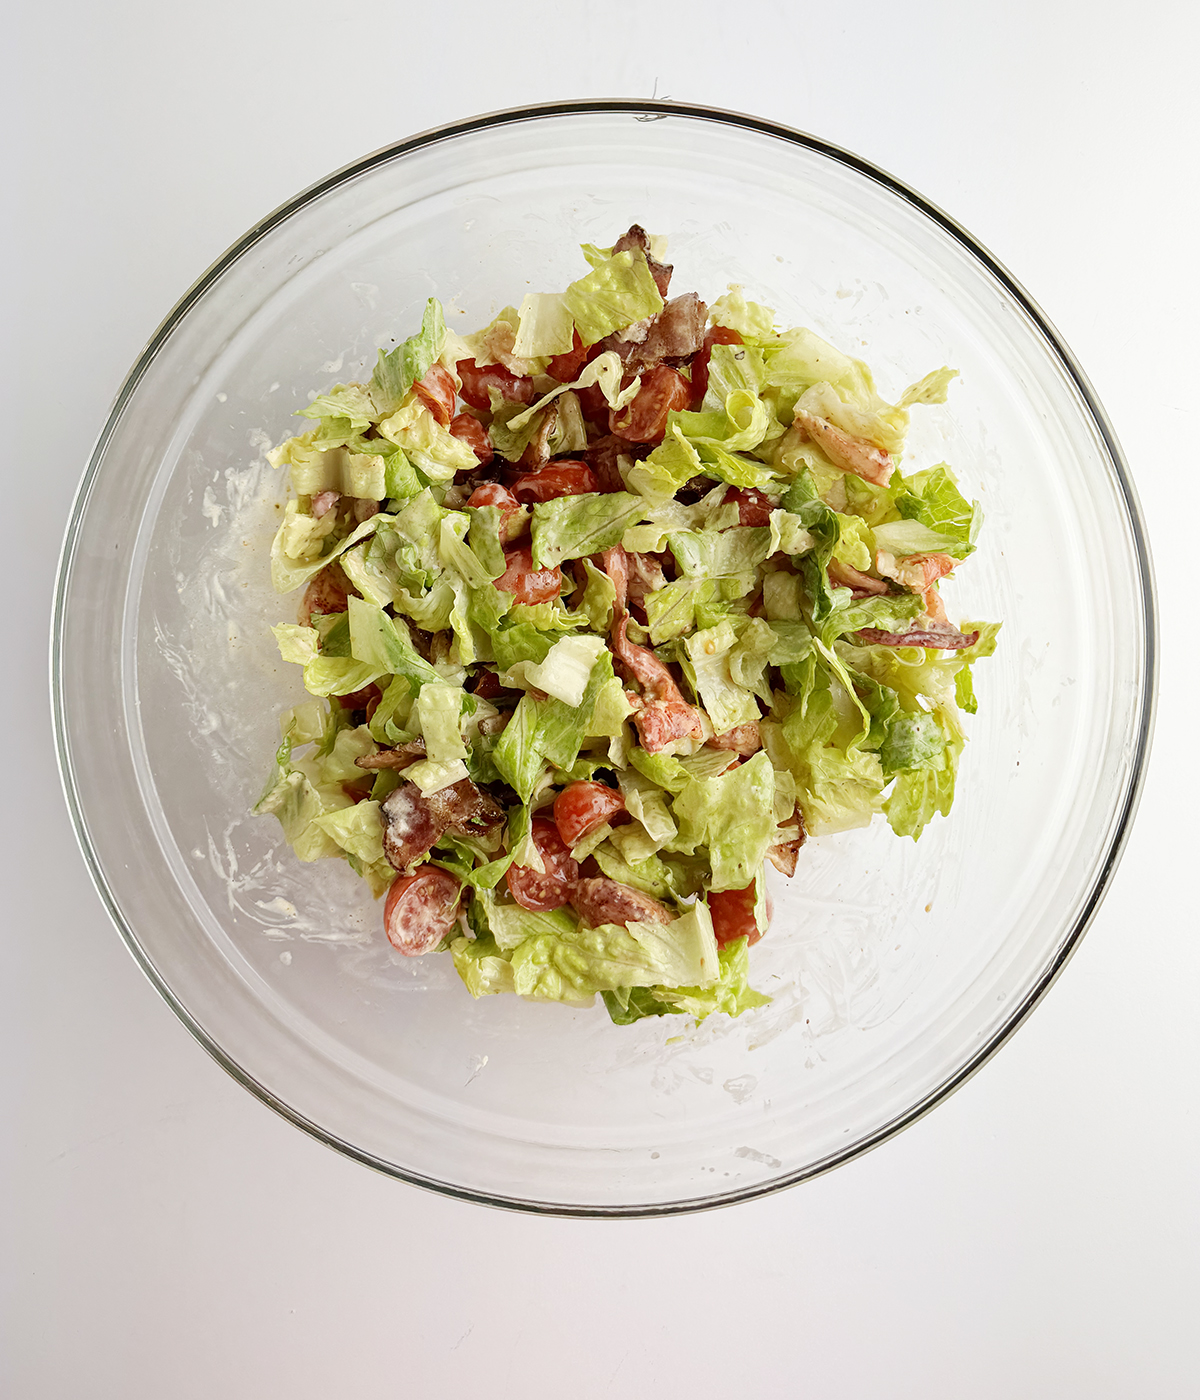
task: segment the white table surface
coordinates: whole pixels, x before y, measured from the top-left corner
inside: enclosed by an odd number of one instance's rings
[[[4,967],[0,988],[0,1394],[13,1400],[252,1397],[793,1395],[844,1400],[1177,1397],[1200,1394],[1196,1341],[1200,1125],[1200,919],[1195,911],[1198,657],[1196,601],[1198,113],[1194,73],[1200,9],[1189,0],[958,4],[945,0],[571,5],[555,0],[449,5],[210,0],[202,6],[67,1],[10,14],[5,88],[4,375],[6,570],[3,803]],[[397,138],[466,114],[564,96],[648,96],[745,109],[810,131],[879,163],[960,219],[1022,280],[1080,357],[1126,447],[1156,552],[1163,644],[1156,747],[1137,824],[1111,893],[1068,971],[1015,1039],[961,1092],[895,1141],[825,1178],[752,1205],[664,1222],[584,1222],[529,1218],[446,1200],[380,1177],[313,1142],[262,1107],[202,1052],[137,970],[93,892],[70,830],[52,755],[45,674],[52,575],[71,495],[118,384],[158,322],[192,280],[258,217],[330,170]]]

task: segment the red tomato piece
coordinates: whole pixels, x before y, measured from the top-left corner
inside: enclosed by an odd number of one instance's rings
[[[530,404],[535,396],[532,378],[516,375],[499,364],[477,365],[473,358],[457,362],[456,369],[462,384],[460,395],[465,403],[480,411],[490,411],[491,403],[488,391],[490,387],[495,389],[503,399],[524,404]]]
[[[544,864],[544,874],[522,866],[511,866],[506,875],[506,882],[513,899],[524,908],[533,912],[548,912],[568,904],[575,881],[579,878],[579,866],[571,857],[569,847],[565,845],[554,822],[541,816],[532,822],[532,838]]]
[[[552,600],[560,595],[562,586],[562,573],[559,567],[534,569],[531,548],[529,542],[511,546],[505,550],[506,568],[505,573],[495,581],[495,586],[501,590],[512,594],[516,602],[531,605]]]
[[[762,938],[755,919],[755,908],[756,896],[755,883],[751,882],[745,889],[710,893],[708,900],[716,942],[721,947],[744,935],[751,946]]]
[[[587,834],[595,829],[626,807],[621,793],[601,783],[593,781],[575,781],[561,791],[554,801],[554,818],[559,834],[568,847],[572,847]]]
[[[658,364],[645,371],[641,377],[641,386],[632,402],[623,409],[609,412],[609,428],[611,433],[629,442],[654,443],[661,441],[666,429],[669,412],[685,410],[690,402],[691,387],[685,378],[666,364]]]
[[[434,363],[422,379],[413,385],[418,396],[442,426],[447,426],[453,417],[457,393],[454,377],[441,363]]]
[[[743,526],[767,526],[770,522],[770,516],[773,506],[769,498],[762,492],[754,488],[732,488],[725,498],[725,502],[738,504],[739,512],[739,523]]]
[[[572,383],[578,376],[583,366],[592,357],[588,347],[583,346],[578,330],[573,330],[573,347],[570,351],[551,357],[547,365],[547,374],[561,383]]]
[[[691,360],[691,391],[690,406],[692,411],[699,411],[708,386],[709,376],[709,367],[713,346],[719,344],[732,344],[739,345],[744,343],[742,336],[735,330],[724,327],[711,327],[707,333],[702,348]]]
[[[486,466],[492,461],[494,453],[488,433],[481,423],[469,414],[464,413],[456,416],[450,420],[448,426],[451,434],[469,445],[475,453],[480,464]]]
[[[530,504],[573,495],[593,493],[598,490],[597,478],[589,466],[584,462],[573,460],[554,461],[536,472],[519,475],[512,484],[512,491],[520,502]]]
[[[463,890],[460,879],[439,867],[427,866],[410,875],[400,875],[393,882],[386,897],[384,915],[386,935],[393,947],[406,956],[418,956],[434,950],[454,925]]]
[[[495,482],[485,482],[476,487],[467,501],[468,507],[476,508],[496,505],[505,515],[520,509],[517,500],[504,486]]]

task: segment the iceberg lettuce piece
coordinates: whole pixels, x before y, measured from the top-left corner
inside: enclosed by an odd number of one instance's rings
[[[590,272],[570,285],[564,294],[564,302],[585,345],[589,346],[611,334],[660,311],[664,305],[645,257],[639,250],[626,250],[594,264]]]
[[[530,293],[525,296],[519,309],[517,330],[512,353],[519,358],[550,357],[570,352],[573,348],[574,322],[564,293]]]
[[[421,329],[388,354],[380,349],[369,389],[378,415],[385,416],[395,411],[417,381],[423,379],[440,355],[446,332],[442,307],[435,298],[428,298],[423,314]]]
[[[700,845],[708,848],[712,869],[711,890],[744,889],[755,877],[775,836],[773,764],[762,750],[746,762],[722,774],[704,779],[691,778],[674,801],[674,815],[679,824],[679,835],[672,848],[691,855]]]
[[[533,563],[539,568],[552,567],[567,560],[592,555],[619,543],[626,529],[641,519],[647,505],[642,498],[623,491],[605,494],[591,494],[558,498],[536,504],[533,509],[532,528]]]

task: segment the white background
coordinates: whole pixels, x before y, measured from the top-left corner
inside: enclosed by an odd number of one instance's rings
[[[571,4],[558,0],[414,5],[410,0],[43,3],[6,21],[4,409],[3,966],[0,1015],[0,1394],[13,1399],[339,1397],[803,1395],[838,1400],[1096,1400],[1197,1395],[1200,919],[1195,912],[1197,418],[1197,13],[1193,0],[966,4],[955,0]],[[273,1116],[204,1055],[137,971],[91,888],[70,830],[53,761],[44,675],[52,575],[72,493],[119,382],[161,318],[195,277],[261,215],[335,167],[415,131],[483,110],[564,97],[652,95],[745,110],[808,130],[879,163],[960,219],[1025,283],[1081,359],[1126,446],[1154,545],[1164,627],[1157,742],[1140,815],[1116,882],[1081,950],[1030,1023],[963,1091],[889,1145],[823,1179],[759,1203],[667,1222],[594,1223],[525,1218],[426,1195],[341,1159]]]

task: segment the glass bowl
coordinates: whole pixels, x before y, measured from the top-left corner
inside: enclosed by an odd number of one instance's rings
[[[249,231],[182,299],[132,370],[89,463],[66,535],[53,627],[54,700],[61,768],[76,829],[97,886],[134,956],[192,1033],[238,1080],[288,1119],[347,1155],[412,1183],[493,1205],[577,1215],[665,1214],[744,1200],[812,1177],[880,1143],[958,1087],[1020,1024],[1076,947],[1111,877],[1135,808],[1152,724],[1154,612],[1149,562],[1134,492],[1106,417],[1066,347],[1019,285],[953,221],[875,167],[810,137],[751,118],[674,104],[612,101],[548,106],[481,117],[404,141],[325,179]],[[870,363],[886,395],[945,362],[961,370],[948,405],[915,414],[906,467],[949,461],[987,513],[979,551],[946,592],[952,616],[1003,619],[998,655],[976,668],[979,696],[953,814],[914,843],[875,827],[809,842],[794,881],[775,882],[775,925],[753,954],[753,981],[775,1000],[738,1020],[666,1018],[616,1028],[605,1014],[495,997],[473,1003],[446,958],[400,959],[382,937],[381,910],[341,862],[294,862],[273,819],[250,816],[277,741],[277,711],[302,696],[297,669],[280,663],[268,626],[294,610],[269,590],[266,551],[286,489],[263,450],[297,429],[291,414],[336,379],[367,378],[377,348],[412,333],[428,295],[443,299],[451,326],[472,329],[529,289],[558,289],[580,273],[579,242],[608,244],[633,221],[670,236],[676,288],[714,299],[731,283]]]

